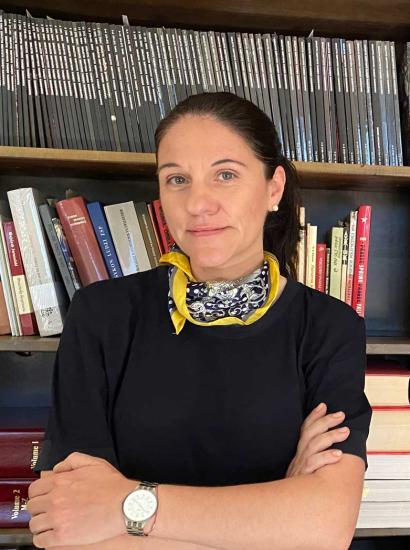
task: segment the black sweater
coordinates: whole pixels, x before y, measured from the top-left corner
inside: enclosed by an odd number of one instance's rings
[[[365,322],[350,305],[289,278],[282,293],[262,318],[250,325],[198,326],[187,321],[181,333],[176,336],[168,309],[168,265],[148,271],[91,284],[76,292],[66,318],[54,366],[51,411],[43,445],[35,471],[48,470],[72,452],[77,451],[105,458],[129,478],[164,483],[217,486],[268,481],[283,478],[295,453],[303,420],[318,403],[326,401],[329,413],[344,410],[346,417],[339,427],[346,425],[351,429],[348,439],[332,446],[361,457],[367,468],[366,443],[372,411],[364,392],[366,357]]]

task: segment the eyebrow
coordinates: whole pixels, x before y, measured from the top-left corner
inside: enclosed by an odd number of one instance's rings
[[[239,164],[245,167],[247,165],[240,161],[232,159],[226,158],[227,159],[223,159],[215,161],[211,166],[213,166],[224,163],[230,162]],[[163,164],[158,168],[157,173],[158,174],[161,169],[168,167],[180,167],[180,165],[173,163],[169,162],[171,163],[167,163]]]

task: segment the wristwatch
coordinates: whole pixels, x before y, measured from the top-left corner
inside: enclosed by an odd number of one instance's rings
[[[155,482],[141,481],[138,487],[126,496],[123,502],[123,513],[128,534],[139,536],[148,536],[143,530],[147,522],[156,512],[158,505],[158,501],[155,489],[155,487],[159,484]]]

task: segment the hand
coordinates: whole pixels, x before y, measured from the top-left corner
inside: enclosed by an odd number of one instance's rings
[[[297,452],[288,467],[285,478],[312,473],[323,466],[329,464],[334,463],[339,461],[343,453],[339,455],[334,454],[336,449],[328,449],[333,443],[345,440],[348,436],[350,432],[348,428],[346,432],[341,432],[337,429],[328,431],[328,429],[341,423],[345,416],[343,412],[340,416],[336,418],[331,414],[324,415],[328,406],[324,403],[320,409],[316,408],[307,416],[302,425],[301,429],[301,433],[297,448]]]
[[[136,488],[138,481],[128,479],[106,460],[74,451],[63,461],[54,466],[52,474],[33,482],[29,488],[29,501],[26,508],[32,516],[28,526],[33,534],[33,545],[40,548],[57,546],[86,545],[112,538],[127,532],[122,513],[122,502],[128,493]]]

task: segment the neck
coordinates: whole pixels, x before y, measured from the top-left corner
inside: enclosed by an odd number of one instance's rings
[[[211,281],[219,282],[222,281],[232,281],[248,275],[263,265],[264,259],[263,249],[252,256],[228,266],[225,265],[220,267],[209,267],[201,265],[196,265],[194,260],[190,259],[191,271],[196,281],[200,282]]]

